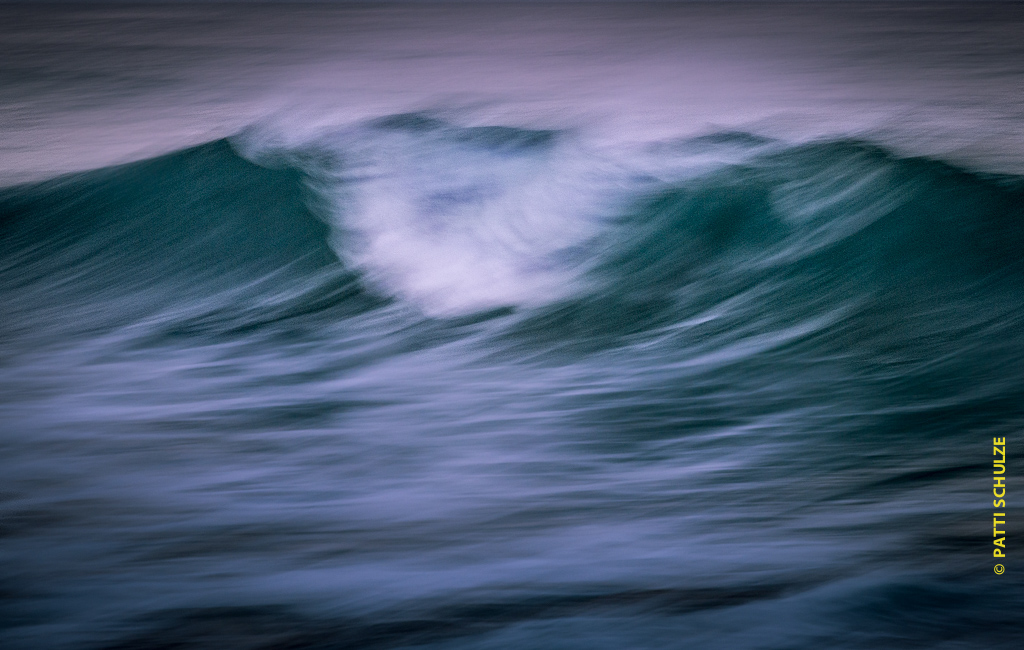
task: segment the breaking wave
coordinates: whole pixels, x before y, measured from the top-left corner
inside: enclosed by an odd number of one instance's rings
[[[596,147],[576,133],[495,126],[464,127],[426,114],[391,115],[287,145],[265,128],[146,161],[0,190],[0,290],[7,312],[0,328],[0,381],[4,388],[7,568],[1,573],[8,641],[29,647],[41,638],[92,647],[165,647],[218,641],[220,647],[249,647],[245,630],[263,630],[289,647],[536,646],[570,635],[590,647],[654,647],[682,639],[701,647],[759,647],[754,638],[718,633],[737,619],[800,648],[841,640],[853,648],[947,640],[962,632],[993,647],[1011,647],[1019,630],[976,623],[1022,599],[1012,588],[994,602],[965,547],[979,542],[961,523],[975,509],[974,474],[987,458],[963,448],[1020,427],[1024,398],[1024,178],[974,173],[936,160],[900,157],[876,144],[845,140],[796,145],[733,131],[615,151]],[[913,603],[954,602],[963,619],[936,622]],[[822,625],[778,630],[789,611]],[[927,439],[912,462],[894,448]],[[897,624],[892,609],[921,614]]]

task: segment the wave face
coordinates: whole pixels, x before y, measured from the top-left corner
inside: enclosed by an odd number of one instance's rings
[[[1015,647],[1022,635],[1020,581],[991,582],[986,510],[990,437],[1016,436],[1024,419],[1024,178],[979,174],[856,141],[823,141],[798,146],[734,131],[669,142],[621,156],[587,147],[573,132],[462,126],[424,114],[390,115],[284,147],[257,130],[151,160],[0,190],[0,289],[6,312],[0,331],[3,499],[0,637],[8,647],[215,648],[515,648]]]

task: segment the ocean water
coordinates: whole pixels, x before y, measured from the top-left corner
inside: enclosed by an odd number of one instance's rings
[[[668,648],[1018,648],[1024,638],[1019,452],[1024,414],[1024,30],[1022,4],[618,4],[514,5],[89,4],[0,6],[0,646],[13,649]],[[1008,439],[1007,571],[992,571],[992,437]]]

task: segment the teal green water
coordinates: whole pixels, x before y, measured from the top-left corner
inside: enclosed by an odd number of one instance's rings
[[[249,636],[267,634],[283,647],[657,647],[685,642],[707,647],[759,647],[762,634],[800,648],[828,641],[866,648],[945,639],[1010,648],[1019,633],[1017,588],[992,590],[984,502],[990,438],[1016,435],[1022,417],[1022,179],[977,174],[851,141],[792,146],[730,134],[673,144],[673,152],[741,147],[741,158],[668,183],[636,174],[570,244],[516,250],[531,222],[506,202],[534,167],[548,169],[567,136],[510,129],[476,130],[402,116],[365,125],[356,140],[435,160],[467,160],[433,185],[406,186],[407,221],[389,222],[388,243],[406,254],[375,262],[380,246],[353,207],[380,187],[380,175],[344,172],[342,140],[328,138],[311,149],[260,154],[255,165],[222,140],[156,159],[2,191],[3,345],[4,470],[9,512],[4,521],[6,635],[29,648],[42,637],[85,645],[263,647]],[[475,303],[475,288],[427,249],[414,258],[417,233],[512,257],[489,278],[503,304]],[[395,188],[423,168],[388,157]],[[448,291],[421,290],[413,272],[429,274]],[[551,274],[569,279],[558,296],[542,293]],[[351,202],[347,228],[331,220]],[[540,290],[543,303],[518,290]]]

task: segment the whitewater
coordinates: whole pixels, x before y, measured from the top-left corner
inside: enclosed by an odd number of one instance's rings
[[[1021,4],[321,4],[0,6],[0,376],[0,645],[18,649],[323,648],[1019,648],[1024,587],[1012,544],[1023,535],[1016,461],[1024,415],[1024,51]],[[1007,572],[992,572],[991,439],[1007,439]]]

